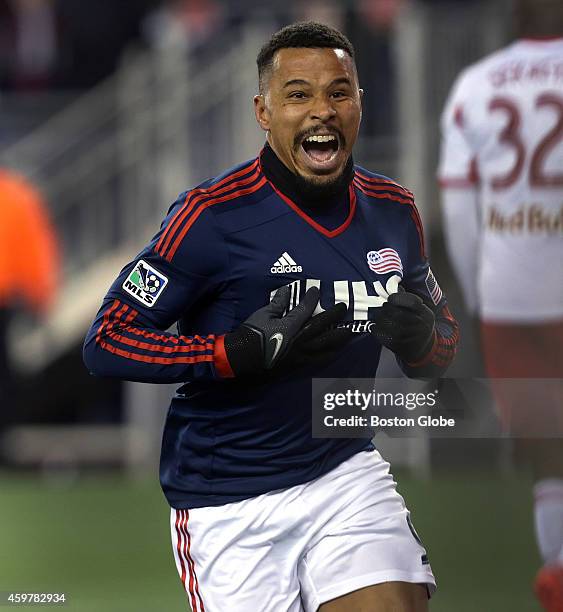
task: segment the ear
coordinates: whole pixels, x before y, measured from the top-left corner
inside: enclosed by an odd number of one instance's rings
[[[259,125],[264,131],[268,131],[270,126],[269,119],[270,118],[268,108],[267,110],[265,98],[263,95],[256,95],[253,99],[254,104],[254,108],[256,120]]]
[[[360,110],[360,122],[362,118],[362,113],[364,90],[360,88],[358,91],[359,91]]]

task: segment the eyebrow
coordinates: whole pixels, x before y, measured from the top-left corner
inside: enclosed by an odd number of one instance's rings
[[[310,84],[309,82],[303,79],[291,79],[284,84],[283,87],[284,88],[297,85],[305,86],[309,86]],[[329,87],[334,85],[343,84],[347,84],[351,86],[351,82],[349,78],[345,77],[340,77],[333,80],[329,85]]]
[[[308,86],[309,82],[305,80],[301,79],[294,79],[287,81],[283,86],[284,88],[295,85],[303,85]]]

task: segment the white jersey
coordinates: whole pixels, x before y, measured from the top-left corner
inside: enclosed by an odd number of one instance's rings
[[[442,117],[442,145],[439,176],[445,194],[456,189],[475,190],[477,196],[473,201],[478,208],[478,240],[474,244],[477,274],[477,292],[480,314],[485,320],[538,322],[563,317],[563,38],[548,40],[520,40],[486,58],[462,72],[452,90]],[[450,223],[449,243],[455,248],[456,241],[466,240],[471,224]]]

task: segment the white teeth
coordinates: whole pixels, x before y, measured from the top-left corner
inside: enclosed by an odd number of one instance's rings
[[[314,136],[307,137],[306,142],[328,142],[336,140],[336,137],[333,135],[314,135]]]

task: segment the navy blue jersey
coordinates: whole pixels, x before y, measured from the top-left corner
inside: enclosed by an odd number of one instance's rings
[[[425,256],[421,222],[410,192],[389,179],[355,166],[349,186],[338,207],[307,213],[268,179],[258,157],[181,195],[169,211],[158,233],[140,254],[122,270],[109,291],[87,337],[84,351],[86,364],[93,373],[135,381],[183,383],[170,403],[163,439],[160,476],[165,495],[173,508],[190,508],[223,504],[312,480],[370,444],[369,439],[313,439],[311,432],[311,377],[374,377],[382,349],[368,332],[370,316],[399,285],[421,296],[437,315],[434,347],[418,364],[399,364],[410,377],[440,375],[454,356],[458,330]],[[241,382],[233,378],[223,344],[224,334],[238,327],[248,316],[268,302],[277,289],[288,284],[292,289],[292,306],[296,305],[310,286],[320,287],[319,312],[341,301],[348,305],[347,323],[356,332],[353,339],[330,365],[307,366],[274,379]],[[165,332],[176,322],[179,333]]]

